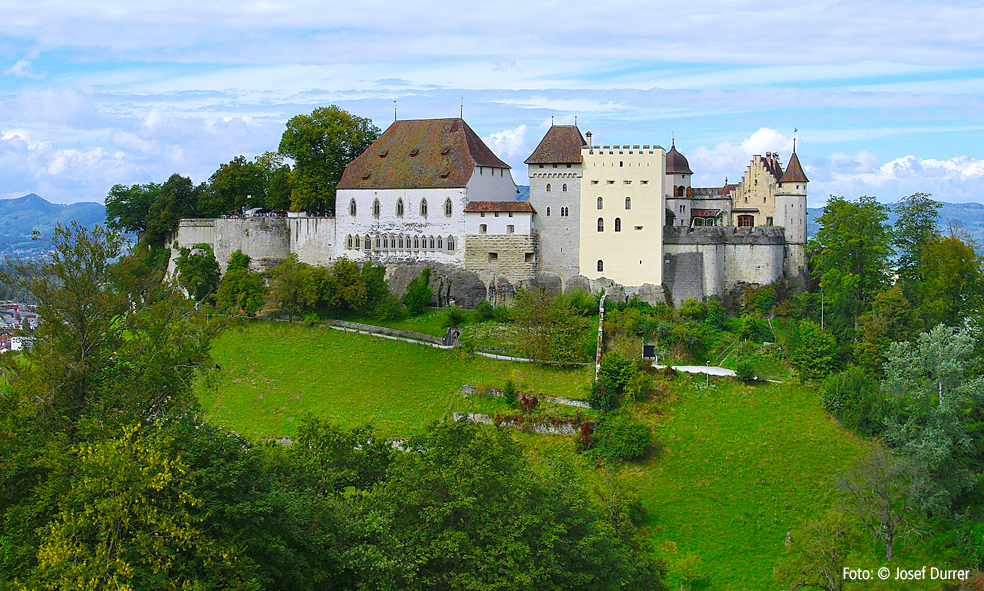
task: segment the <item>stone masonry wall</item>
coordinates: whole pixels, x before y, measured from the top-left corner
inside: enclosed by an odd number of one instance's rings
[[[476,272],[481,276],[502,275],[514,282],[531,278],[537,273],[537,259],[536,236],[513,234],[515,235],[467,235],[465,242],[465,265],[468,270]]]

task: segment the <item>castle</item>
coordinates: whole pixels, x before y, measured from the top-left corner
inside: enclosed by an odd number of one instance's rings
[[[431,266],[447,298],[468,306],[482,299],[506,299],[516,287],[527,284],[595,290],[679,303],[688,298],[723,297],[740,284],[762,285],[803,275],[805,264],[807,178],[794,150],[785,169],[776,153],[753,157],[740,182],[713,188],[691,188],[692,170],[673,142],[668,152],[658,145],[595,146],[575,126],[553,125],[526,161],[530,183],[529,201],[519,201],[510,166],[497,157],[462,119],[396,120],[368,149],[348,165],[337,188],[335,217],[314,217],[291,212],[286,218],[268,217],[182,220],[171,248],[211,244],[223,269],[231,253],[239,248],[264,268],[294,252],[303,263],[326,265],[339,258],[383,264],[398,290],[420,266]]]

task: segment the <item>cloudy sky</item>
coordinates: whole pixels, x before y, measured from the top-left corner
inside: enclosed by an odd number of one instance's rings
[[[739,0],[672,2],[641,0],[522,2],[389,1],[157,0],[0,0],[0,197],[18,197],[32,191],[54,202],[101,201],[113,184],[163,181],[174,171],[201,181],[236,155],[275,150],[287,119],[333,102],[384,127],[393,119],[394,99],[400,118],[453,117],[463,105],[465,119],[513,167],[516,182],[526,184],[525,160],[552,121],[577,124],[600,144],[676,144],[690,161],[698,187],[739,179],[751,154],[779,151],[786,162],[797,127],[797,150],[810,178],[810,204],[821,205],[828,195],[875,195],[886,203],[918,190],[948,202],[984,201],[984,7],[979,2],[833,1],[768,2]]]

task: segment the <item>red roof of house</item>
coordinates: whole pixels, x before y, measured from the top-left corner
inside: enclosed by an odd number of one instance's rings
[[[556,125],[550,127],[546,134],[532,154],[524,162],[528,164],[567,163],[582,163],[581,147],[587,145],[578,128],[572,125]]]
[[[506,169],[511,167],[497,157],[462,119],[449,119],[413,120],[396,121],[363,153],[347,166],[337,189],[443,188],[464,188],[471,178],[476,166]]]
[[[536,212],[528,202],[508,201],[473,201],[468,203],[464,210],[466,213],[483,212],[526,212],[531,213]]]

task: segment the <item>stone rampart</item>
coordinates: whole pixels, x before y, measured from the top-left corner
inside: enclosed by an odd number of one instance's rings
[[[536,262],[537,252],[536,236],[520,234],[488,234],[486,235],[467,235],[465,241],[465,267],[484,276],[492,274],[504,276],[513,282],[531,278],[536,274],[537,268]]]
[[[197,244],[203,243],[211,246],[223,273],[233,252],[240,250],[251,258],[251,268],[260,271],[268,269],[288,256],[291,251],[286,219],[275,217],[233,218],[205,219],[181,219],[178,230],[171,244],[172,253],[169,271],[173,274],[174,261],[180,254],[180,248],[190,248]]]

